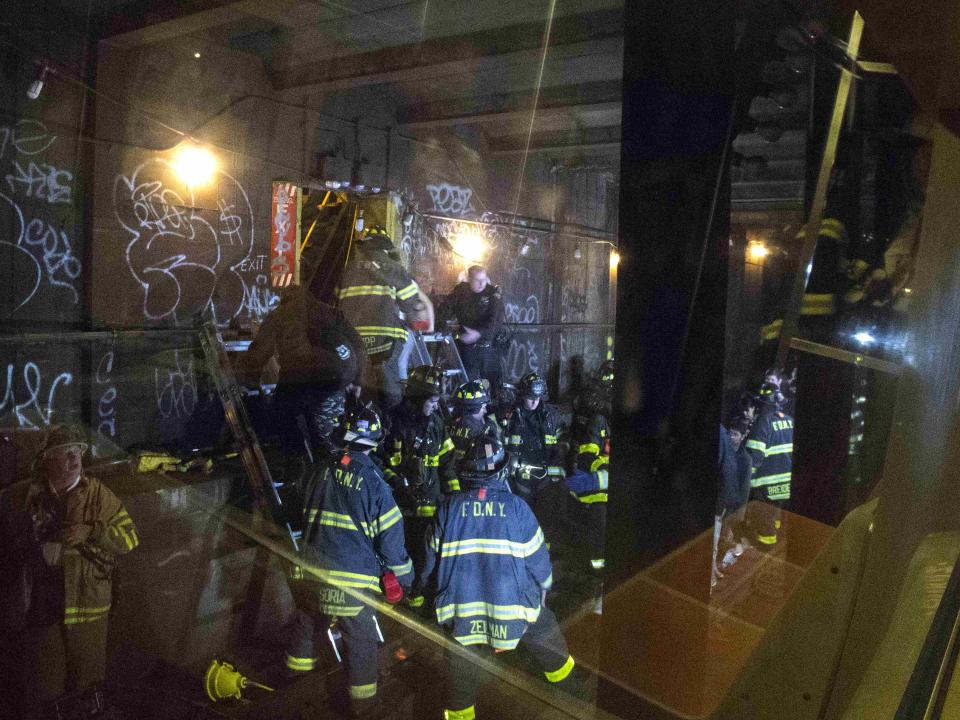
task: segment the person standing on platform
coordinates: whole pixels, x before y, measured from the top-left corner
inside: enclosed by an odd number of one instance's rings
[[[504,324],[504,308],[500,288],[490,282],[485,266],[474,265],[467,269],[467,280],[457,284],[441,307],[441,319],[445,321],[455,318],[461,327],[457,340],[457,346],[469,380],[486,379],[491,389],[496,389],[501,381],[502,374],[499,349],[495,343],[496,334]]]

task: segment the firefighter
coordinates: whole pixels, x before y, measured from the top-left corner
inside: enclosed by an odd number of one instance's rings
[[[362,339],[338,310],[318,300],[307,290],[298,285],[284,290],[279,307],[268,315],[246,353],[241,358],[237,373],[248,382],[259,375],[263,367],[276,355],[280,366],[276,392],[282,445],[288,458],[303,455],[305,438],[309,443],[310,453],[314,459],[329,457],[337,451],[334,434],[344,413],[345,393],[358,394],[365,360]]]
[[[407,548],[418,567],[422,559],[422,539],[443,494],[459,490],[454,463],[454,443],[447,433],[444,421],[439,411],[440,398],[443,392],[443,375],[440,369],[429,366],[420,366],[411,371],[404,388],[404,400],[390,413],[390,430],[381,451],[385,476],[393,488],[406,518]],[[418,587],[408,601],[414,607],[424,607],[424,598]]]
[[[751,489],[751,498],[766,503],[751,514],[750,523],[758,549],[771,549],[777,544],[780,525],[780,510],[791,497],[791,484],[793,444],[793,418],[784,411],[785,398],[775,376],[767,374],[768,380],[762,383],[756,398],[760,406],[757,416],[745,441],[745,445],[752,462]]]
[[[467,272],[467,280],[457,284],[443,305],[441,316],[443,320],[456,319],[461,327],[456,342],[469,380],[486,379],[492,388],[498,387],[502,376],[499,349],[494,341],[504,322],[504,308],[500,288],[490,282],[486,268],[480,265],[472,265]]]
[[[606,360],[576,398],[572,431],[573,466],[580,471],[595,474],[596,483],[581,483],[575,488],[571,485],[571,491],[587,510],[588,545],[591,553],[590,566],[597,573],[605,568],[604,546],[610,441],[609,420],[612,410],[612,395],[615,365],[613,360]]]
[[[24,715],[28,715],[65,692],[81,690],[103,682],[105,674],[108,621],[112,592],[111,577],[119,555],[128,553],[139,545],[138,533],[122,502],[99,480],[83,473],[82,456],[87,446],[79,429],[60,425],[49,430],[44,446],[34,463],[35,477],[8,487],[0,496],[0,564],[9,575],[2,587],[4,636],[12,629],[19,632],[19,642],[4,645],[4,652],[17,657],[17,670],[23,673]]]
[[[464,491],[447,497],[440,505],[431,532],[427,534],[423,578],[436,595],[436,618],[456,642],[482,653],[513,650],[522,641],[541,666],[548,682],[573,693],[580,690],[573,674],[574,658],[570,655],[554,614],[545,604],[545,597],[552,584],[552,567],[542,532],[529,506],[509,491],[504,474],[510,458],[496,435],[476,435],[456,465]],[[450,652],[445,703],[445,717],[452,720],[473,720],[476,691],[481,679],[469,660]]]
[[[486,384],[482,381],[470,381],[461,385],[453,395],[457,414],[448,426],[448,432],[455,446],[455,457],[460,458],[473,437],[486,432],[495,436],[502,441],[500,426],[495,417],[486,414],[490,399]]]
[[[535,510],[538,493],[553,479],[558,479],[564,476],[558,444],[559,423],[555,408],[546,404],[547,392],[546,382],[539,374],[531,372],[521,377],[517,389],[517,403],[508,420],[506,434],[508,448],[513,458],[515,468],[511,480],[512,490]]]
[[[370,361],[368,384],[373,386],[383,407],[388,410],[399,404],[402,398],[401,378],[405,376],[406,367],[401,367],[401,359],[409,331],[400,313],[417,329],[430,330],[429,321],[424,319],[432,315],[432,308],[417,284],[396,257],[392,240],[382,226],[372,226],[354,247],[337,291],[339,306],[362,338],[367,357]]]
[[[371,710],[377,694],[378,629],[374,610],[360,598],[381,592],[381,578],[389,571],[407,589],[413,581],[413,566],[404,546],[403,518],[392,494],[371,454],[381,442],[384,432],[380,418],[372,409],[362,408],[346,419],[343,439],[347,447],[338,460],[332,460],[313,470],[304,507],[304,532],[301,552],[305,566],[303,573],[304,583],[310,586],[311,607],[299,607],[287,646],[286,666],[293,673],[308,672],[316,667],[317,659],[314,646],[315,624],[321,621],[337,626],[344,641],[351,716],[360,717]],[[311,568],[319,571],[321,578],[311,572]]]

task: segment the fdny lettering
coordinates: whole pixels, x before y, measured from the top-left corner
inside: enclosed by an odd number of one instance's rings
[[[507,630],[506,625],[500,624],[488,624],[486,620],[471,620],[471,634],[476,634],[487,635],[492,638],[503,639],[507,639]]]
[[[785,419],[783,420],[777,420],[772,422],[771,425],[774,431],[781,431],[793,428],[793,421],[789,419]]]
[[[473,517],[505,517],[505,503],[488,501],[486,502],[473,501],[462,505],[461,516],[467,518],[471,513]]]
[[[346,487],[355,490],[359,490],[363,480],[362,476],[361,476],[356,473],[347,471],[341,467],[337,467],[334,474],[337,482]]]

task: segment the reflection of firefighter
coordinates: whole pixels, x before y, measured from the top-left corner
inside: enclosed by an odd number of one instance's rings
[[[587,508],[588,538],[591,553],[590,566],[597,571],[604,569],[604,541],[610,447],[609,420],[612,408],[612,392],[614,376],[614,362],[608,359],[600,367],[595,376],[583,389],[575,401],[572,431],[572,448],[575,455],[573,465],[582,472],[595,474],[595,483],[585,482],[575,488],[571,485],[571,490]]]
[[[392,494],[370,454],[380,442],[384,434],[380,419],[374,411],[363,408],[346,419],[344,438],[348,448],[337,461],[331,461],[316,469],[311,477],[304,507],[304,531],[302,551],[305,563],[325,573],[325,582],[309,572],[303,573],[308,599],[300,604],[287,646],[286,666],[294,674],[314,670],[317,660],[314,645],[315,622],[322,619],[337,625],[346,649],[346,667],[352,716],[361,717],[374,704],[377,691],[377,659],[378,633],[374,610],[346,590],[364,594],[380,592],[381,577],[387,571],[395,575],[401,586],[409,587],[413,579],[413,567],[404,547],[403,519]]]
[[[783,410],[785,399],[778,383],[767,381],[761,385],[757,399],[761,407],[744,444],[752,460],[751,498],[765,501],[773,507],[759,507],[751,521],[755,532],[755,538],[761,548],[770,548],[777,543],[780,524],[779,510],[790,499],[793,445],[793,418]]]
[[[517,390],[517,403],[508,421],[506,435],[508,447],[513,458],[515,470],[510,482],[514,492],[536,510],[538,493],[553,479],[563,478],[564,474],[558,443],[559,422],[554,408],[546,404],[547,394],[546,381],[536,373],[528,373],[521,378]]]
[[[320,301],[300,286],[293,286],[284,290],[279,307],[268,315],[247,352],[241,357],[238,373],[248,381],[252,380],[276,353],[280,367],[278,385],[276,391],[283,446],[288,455],[295,455],[303,452],[303,435],[299,425],[303,421],[314,455],[324,458],[335,452],[333,434],[344,411],[345,390],[352,392],[358,389],[363,368],[363,348],[360,336],[347,322],[342,313]]]
[[[392,486],[407,520],[407,546],[416,563],[420,558],[423,534],[436,510],[437,504],[443,493],[459,490],[454,467],[454,445],[447,433],[444,421],[438,409],[443,385],[443,375],[439,369],[429,366],[421,366],[412,370],[404,388],[404,399],[390,414],[390,431],[381,451],[384,461],[386,478]],[[418,595],[410,600],[415,605],[422,605],[422,597]]]
[[[456,466],[464,490],[447,498],[439,507],[432,530],[427,536],[424,577],[436,596],[436,620],[450,632],[454,640],[478,653],[513,650],[522,641],[543,669],[546,680],[563,689],[575,691],[574,663],[554,615],[543,601],[552,581],[552,567],[542,532],[530,508],[510,491],[503,479],[509,456],[494,435],[480,435],[473,439]],[[448,665],[445,718],[459,720],[473,720],[476,690],[483,678],[469,661],[452,652],[448,657]]]
[[[102,482],[83,473],[81,459],[86,446],[78,429],[59,427],[50,430],[36,465],[37,479],[12,485],[0,495],[0,581],[0,627],[5,657],[16,662],[16,668],[0,665],[5,681],[22,672],[26,715],[65,692],[80,690],[104,681],[107,644],[107,624],[111,603],[112,575],[117,556],[133,550],[139,543],[137,531],[122,503]],[[6,694],[0,701],[9,708],[16,704],[16,699]]]
[[[448,424],[448,432],[454,444],[457,459],[461,456],[473,437],[485,433],[495,436],[502,440],[500,427],[495,418],[487,414],[490,397],[486,384],[481,381],[471,381],[461,385],[454,394],[456,417]]]
[[[800,315],[809,332],[818,338],[833,330],[834,322],[838,307],[838,295],[845,287],[846,257],[849,243],[845,227],[841,221],[834,218],[824,218],[820,226],[815,253],[808,271],[809,275],[801,304]],[[779,339],[783,323],[782,315],[761,328],[761,340],[766,341],[775,341]],[[797,236],[801,242],[805,236],[805,229],[801,229]],[[789,301],[789,289],[782,300]],[[783,308],[775,305],[778,312],[783,313]]]
[[[401,355],[409,333],[398,313],[403,312],[412,325],[420,329],[430,329],[420,325],[429,314],[428,302],[410,275],[396,257],[391,238],[381,226],[373,226],[355,246],[341,280],[337,295],[341,309],[362,338],[366,353],[371,362],[371,374],[365,385],[372,385],[380,395],[380,399],[388,409],[399,403],[402,395],[401,379],[406,371],[401,366]]]

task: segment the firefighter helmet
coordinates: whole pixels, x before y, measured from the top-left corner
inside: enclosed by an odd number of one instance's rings
[[[771,382],[763,382],[760,386],[756,397],[759,402],[777,407],[781,407],[786,400],[781,392],[779,384]]]
[[[454,400],[457,406],[469,410],[475,410],[482,406],[490,402],[490,396],[486,385],[484,381],[470,381],[459,386],[454,395]]]
[[[518,396],[525,399],[544,398],[547,396],[547,385],[545,380],[537,373],[531,372],[523,376],[518,383]]]
[[[381,225],[373,225],[367,229],[362,237],[364,244],[370,247],[387,251],[394,249],[392,239],[386,229]]]
[[[442,395],[443,389],[443,374],[440,369],[429,365],[423,365],[411,370],[405,385],[404,394],[408,397],[428,397],[436,395]]]
[[[615,369],[614,360],[608,359],[603,362],[597,370],[596,377],[601,383],[608,386],[613,384],[614,376],[614,371]]]
[[[61,425],[55,427],[48,431],[46,441],[40,454],[42,454],[54,449],[67,446],[79,446],[82,451],[86,451],[88,447],[83,431],[78,427],[70,425]]]
[[[503,445],[493,433],[484,433],[473,438],[456,465],[456,469],[458,477],[465,480],[481,480],[486,479],[502,471],[508,464],[510,458]]]
[[[377,447],[384,436],[384,429],[379,416],[371,407],[362,407],[346,416],[344,427],[344,441],[350,444],[371,447]]]

